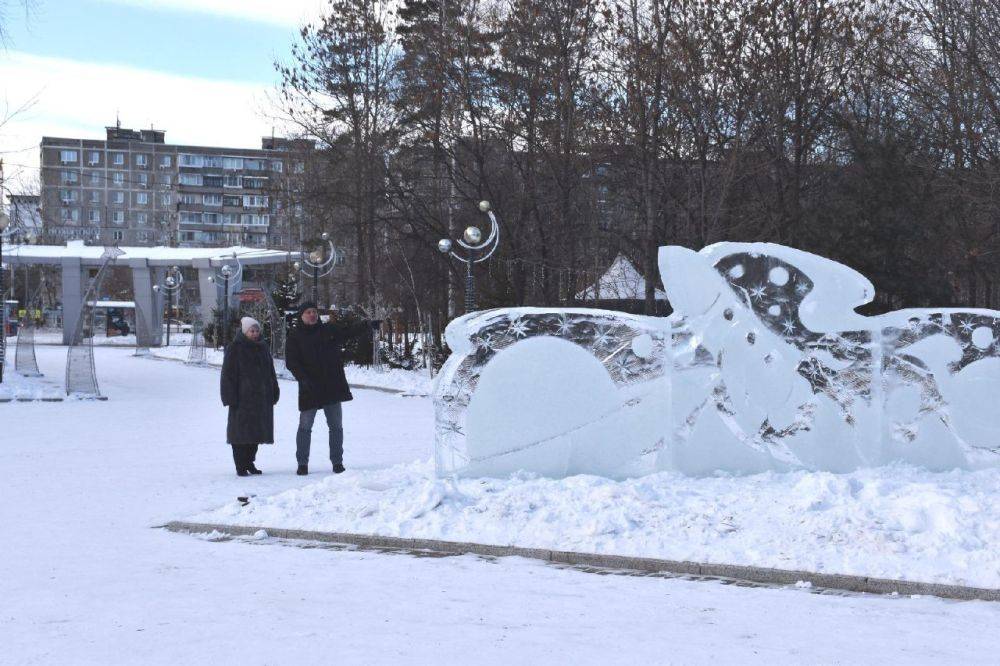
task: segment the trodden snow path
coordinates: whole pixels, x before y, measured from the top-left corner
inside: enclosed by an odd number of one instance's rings
[[[595,575],[513,558],[493,561],[470,557],[438,558],[210,541],[150,528],[154,525],[219,506],[244,493],[266,495],[319,480],[294,476],[295,389],[286,381],[276,415],[278,444],[262,448],[258,462],[265,476],[241,479],[232,474],[229,449],[222,444],[225,416],[217,397],[218,370],[132,357],[129,350],[97,349],[98,374],[107,402],[11,403],[0,406],[0,663],[123,663],[510,663],[647,663],[932,662],[995,663],[999,645],[1000,604],[883,597],[818,595],[799,590],[749,588],[683,580]],[[345,408],[347,465],[353,469],[376,468],[429,457],[432,413],[428,399],[356,390],[356,400]],[[48,377],[61,373],[65,348],[39,347],[39,364]],[[311,468],[325,475],[328,466],[318,423]]]

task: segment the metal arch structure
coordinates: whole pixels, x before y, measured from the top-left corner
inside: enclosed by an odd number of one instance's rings
[[[34,318],[31,313],[40,304],[42,291],[46,285],[44,276],[35,292],[29,297],[25,307],[26,317],[19,330],[15,355],[15,370],[24,377],[39,377],[43,376],[38,367],[35,349],[35,342],[34,338],[35,328]]]
[[[102,262],[96,274],[89,282],[84,294],[81,309],[81,315],[77,321],[72,341],[67,353],[65,384],[66,394],[90,399],[106,399],[100,393],[95,369],[93,346],[95,303],[109,267],[123,252],[116,247],[106,247],[101,256]]]
[[[153,286],[153,291],[167,296],[167,306],[166,345],[168,348],[170,344],[170,333],[171,323],[174,307],[174,296],[178,295],[178,301],[176,307],[180,307],[180,298],[183,294],[184,277],[178,266],[173,266],[169,270],[167,275],[162,283]]]

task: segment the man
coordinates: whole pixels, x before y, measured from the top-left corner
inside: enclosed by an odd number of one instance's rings
[[[352,338],[369,334],[381,324],[377,321],[366,321],[351,327],[338,327],[320,322],[319,313],[314,302],[304,302],[299,306],[299,325],[289,334],[286,347],[286,366],[298,382],[300,416],[296,438],[297,475],[307,475],[312,429],[318,410],[323,409],[329,430],[329,453],[334,473],[343,473],[343,436],[341,403],[353,399],[345,376],[342,352],[344,344]]]

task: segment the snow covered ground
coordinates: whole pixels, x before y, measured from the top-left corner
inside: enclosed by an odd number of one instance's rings
[[[431,401],[360,389],[345,410],[347,476],[294,476],[294,386],[287,381],[276,414],[278,442],[258,455],[263,477],[236,478],[222,435],[226,415],[218,405],[218,370],[132,357],[130,349],[97,349],[98,376],[108,402],[16,403],[0,404],[0,646],[0,662],[13,664],[344,663],[709,663],[995,663],[999,645],[1000,604],[917,598],[815,595],[804,590],[751,588],[671,579],[596,575],[519,559],[439,558],[302,548],[237,540],[218,543],[150,528],[163,522],[208,511],[248,492],[264,496],[317,483],[350,486],[366,470],[389,481],[400,471],[378,471],[430,457]],[[41,371],[57,377],[66,356],[62,347],[39,347]],[[313,452],[313,469],[325,473],[322,445]]]
[[[219,509],[192,517],[192,521],[437,539],[728,564],[740,564],[1000,588],[1000,469],[935,474],[909,467],[880,468],[843,475],[822,472],[754,475],[747,477],[692,478],[666,472],[622,482],[587,475],[554,480],[523,475],[512,479],[436,479],[430,462],[401,465],[386,470],[360,471],[256,501],[245,507],[234,501]]]
[[[55,379],[42,377],[25,377],[16,372],[14,360],[14,344],[7,343],[8,356],[4,368],[3,381],[0,385],[0,400],[4,401],[15,400],[27,400],[60,399],[64,398],[63,373],[58,374]],[[65,349],[62,354],[65,358]]]

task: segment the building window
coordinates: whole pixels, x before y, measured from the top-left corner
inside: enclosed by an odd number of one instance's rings
[[[248,170],[253,170],[258,171],[264,169],[266,163],[264,160],[256,159],[245,159],[244,162],[244,168]]]
[[[199,174],[195,174],[181,173],[179,176],[179,182],[181,185],[202,186],[203,182],[203,177]]]
[[[138,184],[142,186],[148,186],[148,174],[140,171],[137,175]]]
[[[79,222],[79,209],[75,208],[61,208],[61,218],[63,222]]]
[[[193,241],[195,237],[195,232],[180,232],[180,236],[182,241]]]
[[[76,171],[65,170],[60,172],[60,177],[61,183],[66,184],[76,184],[79,180],[79,173]]]
[[[222,225],[234,225],[239,224],[239,216],[235,214],[229,213],[224,213],[222,216]]]
[[[203,156],[199,155],[181,153],[178,156],[178,164],[182,167],[188,167],[199,168],[204,165],[204,161]]]
[[[275,246],[279,246],[283,244],[283,239],[281,235],[277,235],[273,236],[273,241]]]
[[[244,188],[249,189],[264,189],[266,185],[266,178],[258,177],[244,177],[243,182]]]
[[[161,205],[164,206],[169,206],[171,203],[171,198],[170,194],[162,194],[161,197]]]
[[[60,161],[64,164],[73,164],[77,163],[78,159],[78,152],[75,150],[60,150]]]
[[[125,163],[124,153],[117,152],[113,154],[113,158],[112,160],[114,165],[124,165]]]
[[[93,171],[89,173],[89,181],[90,185],[95,186],[102,186],[102,177],[100,172]]]
[[[191,205],[201,203],[201,195],[185,193],[179,194],[179,204],[187,204]]]
[[[241,224],[253,226],[267,226],[269,223],[269,215],[247,214],[241,214]]]
[[[124,224],[125,220],[124,211],[119,210],[113,211],[112,216],[112,221],[116,224]]]
[[[96,210],[89,210],[89,222],[95,224],[99,224],[101,220],[100,211]]]
[[[158,181],[161,185],[170,186],[172,182],[171,175],[169,174],[159,174]]]
[[[161,155],[159,159],[159,166],[162,168],[170,168],[172,164],[171,155]]]
[[[99,204],[101,200],[100,192],[96,190],[90,190],[90,203],[95,204]]]
[[[125,199],[124,198],[124,193],[120,191],[117,191],[112,193],[112,202],[119,205],[124,204]]]
[[[145,231],[140,231],[136,233],[136,238],[137,242],[149,242],[149,233]]]
[[[220,216],[218,213],[211,213],[207,212],[202,214],[202,223],[210,225],[218,225]]]
[[[61,203],[66,204],[70,204],[78,202],[78,190],[60,190],[60,199]]]
[[[241,206],[242,200],[240,196],[230,195],[223,195],[223,206]]]
[[[298,161],[294,163],[294,167],[293,169],[294,173],[299,174],[303,173],[305,169],[305,166],[304,162]]]
[[[119,230],[117,230],[112,232],[112,240],[115,241],[121,241],[123,240],[124,232]]]
[[[148,214],[144,212],[138,212],[136,215],[136,220],[137,224],[142,225],[146,225],[148,222]]]
[[[96,165],[100,164],[100,152],[96,151],[89,151],[88,158],[88,163],[91,165]]]
[[[179,220],[181,224],[202,224],[202,214],[193,212],[185,211],[180,212],[180,216]]]
[[[221,194],[205,194],[203,197],[203,204],[206,206],[221,206],[223,202],[223,198]]]
[[[139,205],[147,205],[149,202],[148,197],[148,193],[144,192],[136,193],[136,203]]]
[[[115,185],[124,185],[124,172],[113,172],[112,180]]]
[[[224,181],[224,186],[228,188],[238,188],[242,187],[242,177],[238,175],[226,175]]]
[[[223,157],[223,168],[231,170],[239,170],[244,168],[244,162],[243,158],[233,157]]]
[[[261,195],[243,195],[243,206],[246,208],[266,208],[268,205],[268,197]]]
[[[148,155],[144,154],[136,154],[135,159],[136,165],[142,167],[148,166]]]

